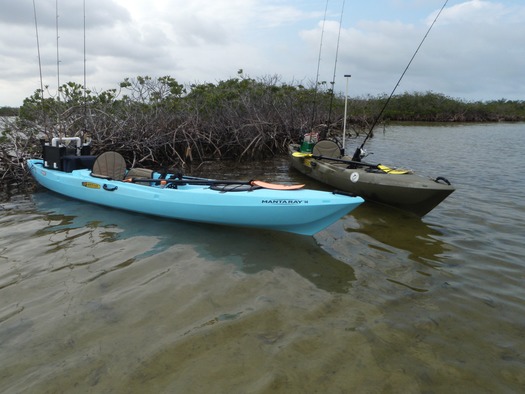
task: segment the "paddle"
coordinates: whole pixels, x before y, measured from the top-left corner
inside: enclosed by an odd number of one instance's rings
[[[385,166],[381,164],[374,164],[363,162],[351,160],[330,157],[326,156],[318,155],[314,155],[311,153],[295,152],[291,155],[295,157],[312,158],[322,160],[322,159],[334,161],[357,166],[363,166],[372,168],[379,169],[389,174],[404,174],[411,173],[411,170],[397,169],[393,169],[389,167]]]
[[[285,185],[269,183],[257,180],[243,181],[221,180],[195,179],[155,179],[133,178],[124,179],[124,182],[129,182],[134,183],[138,182],[143,183],[152,183],[164,185],[170,183],[180,185],[190,184],[193,185],[244,185],[257,186],[268,189],[277,190],[295,190],[303,188],[306,185],[302,184]]]

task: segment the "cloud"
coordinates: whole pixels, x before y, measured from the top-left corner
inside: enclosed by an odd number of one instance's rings
[[[501,4],[487,1],[474,0],[461,3],[445,9],[424,42],[399,86],[397,93],[408,91],[436,91],[458,98],[470,100],[484,100],[502,98],[524,100],[525,82],[522,75],[525,64],[525,6],[507,7]],[[342,73],[352,74],[351,86],[354,93],[359,95],[389,93],[391,92],[438,12],[436,9],[423,19],[424,23],[378,20],[362,20],[350,28],[343,28],[341,32],[338,66]],[[338,23],[334,22],[325,27],[326,44],[325,49],[330,59],[334,59]],[[303,32],[304,39],[312,41],[321,34],[319,25],[316,29]],[[343,87],[343,81],[340,76],[336,84]]]
[[[323,24],[325,3],[289,0],[86,0],[86,59],[88,87],[100,90],[117,87],[124,78],[145,75],[154,77],[170,75],[182,83],[213,82],[233,77],[241,67],[251,78],[279,74],[284,82],[316,81],[321,33],[323,37],[319,79],[330,82],[336,66],[336,89],[344,89],[343,74],[351,74],[350,90],[353,95],[390,93],[442,4],[439,0],[379,0],[373,3],[346,4],[342,29],[339,24],[342,1],[330,1],[326,20]],[[521,75],[525,65],[525,4],[511,0],[487,1],[478,0],[459,1],[446,7],[424,43],[398,88],[399,92],[432,90],[455,97],[476,100],[502,98],[523,99],[524,83]],[[0,15],[0,105],[18,105],[40,85],[33,7],[30,1],[7,2]],[[59,1],[59,24],[60,80],[82,83],[84,60],[83,1]],[[57,74],[56,0],[38,0],[36,4],[44,83],[56,90]]]

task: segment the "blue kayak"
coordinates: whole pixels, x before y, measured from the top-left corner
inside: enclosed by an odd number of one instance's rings
[[[336,193],[304,189],[296,189],[292,186],[272,184],[254,181],[223,181],[192,177],[161,174],[150,170],[138,171],[139,177],[132,176],[133,169],[118,168],[119,175],[97,174],[106,171],[99,165],[100,155],[95,162],[86,166],[81,164],[81,158],[74,157],[74,164],[52,165],[45,160],[31,159],[27,161],[28,167],[35,180],[45,188],[65,196],[113,208],[174,219],[214,224],[251,227],[296,233],[306,235],[312,235],[332,224],[361,204],[362,198]],[[61,163],[66,162],[61,157]]]

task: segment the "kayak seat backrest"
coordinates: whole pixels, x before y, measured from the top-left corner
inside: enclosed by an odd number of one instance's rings
[[[138,178],[143,179],[152,179],[153,177],[153,170],[144,168],[133,168],[129,170],[125,176],[126,179]],[[133,182],[137,184],[148,185],[151,183],[149,182]]]
[[[322,140],[314,145],[312,152],[314,156],[321,156],[337,158],[341,156],[341,150],[339,146],[336,142],[329,140]]]
[[[110,151],[111,152],[105,152],[98,156],[93,165],[91,176],[107,179],[118,180],[123,180],[126,173],[126,164],[124,159],[119,153]]]

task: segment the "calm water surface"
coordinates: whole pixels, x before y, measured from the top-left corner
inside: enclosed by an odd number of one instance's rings
[[[522,392],[525,385],[525,343],[524,178],[520,167],[525,146],[525,124],[390,127],[366,144],[372,161],[408,167],[433,177],[446,176],[458,189],[423,220],[369,202],[314,237],[177,222],[106,209],[66,199],[41,189],[31,197],[17,196],[0,205],[0,393],[205,393],[509,393]],[[323,188],[290,169],[285,158],[256,164],[198,170],[212,176],[307,181],[310,187]],[[349,139],[348,149],[355,150],[355,142]]]

